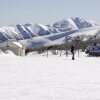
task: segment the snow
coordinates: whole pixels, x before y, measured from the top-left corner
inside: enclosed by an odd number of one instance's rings
[[[47,31],[48,30],[47,26],[44,25],[39,23],[38,25],[40,26]]]
[[[15,56],[15,55],[12,51],[8,50],[5,50],[7,51],[3,51],[5,52],[2,54],[8,56],[6,55],[10,56],[8,55],[12,56],[11,55]]]
[[[87,36],[92,35],[90,36],[94,36],[100,29],[100,26],[95,26],[97,27],[92,27],[76,30],[71,31],[56,33],[58,34],[53,34],[42,36],[35,37],[30,39],[22,40],[18,41],[21,43],[24,45],[25,45],[26,48],[36,48],[40,46],[40,47],[43,46],[49,46],[63,44],[65,40],[65,37],[68,36],[72,37],[72,38],[83,35],[84,37],[85,35],[84,40],[84,41],[88,39]]]
[[[65,55],[60,56],[58,55],[52,55],[50,52],[48,57],[47,58],[46,53],[40,55],[32,53],[31,52],[30,56],[22,57],[12,56],[14,55],[5,56],[0,54],[0,100],[100,100],[100,57],[88,57],[83,53],[82,52],[78,58],[77,52],[75,55],[75,60],[71,60],[71,55],[69,54],[67,58]]]
[[[54,29],[55,28],[59,28],[58,29],[60,28],[64,30],[69,30],[65,28],[71,28],[73,30],[74,29],[78,29],[76,25],[71,18],[68,19],[59,20],[58,22],[57,22],[53,24]]]
[[[25,25],[20,25],[18,24],[14,26],[15,25],[8,26],[4,26],[0,27],[0,35],[1,33],[0,40],[2,41],[6,41],[8,39],[14,39],[18,40],[21,39],[19,40],[25,39],[29,39],[34,36],[43,36],[55,33],[56,34],[60,32],[64,32],[69,31],[76,30],[84,28],[91,27],[99,26],[99,24],[96,24],[96,23],[92,21],[88,21],[84,19],[77,17],[73,18],[66,19],[66,18],[61,20],[57,22],[52,25],[45,25],[38,23],[40,24],[35,24],[35,25],[31,23],[23,24]]]
[[[18,41],[25,46],[27,48],[33,48],[41,46],[45,46],[47,44],[48,46],[48,43],[52,42],[48,39],[42,36],[38,36],[40,37],[36,37],[29,39]]]
[[[2,50],[0,50],[0,55],[3,54],[4,54]]]
[[[65,20],[68,20],[70,24],[75,28],[73,29],[78,29],[78,28],[71,18]]]
[[[96,26],[98,27],[93,27],[82,29],[77,30],[74,34],[68,35],[72,37],[79,36],[84,35],[82,36],[87,36],[91,35],[92,36],[96,35],[96,33],[100,30],[100,26]]]
[[[91,20],[92,21],[88,21],[82,18],[76,17],[72,18],[71,18],[79,29],[83,28],[90,27],[98,26],[98,24],[97,24]]]
[[[20,43],[18,42],[11,42],[13,43],[17,46],[21,48],[24,46]]]

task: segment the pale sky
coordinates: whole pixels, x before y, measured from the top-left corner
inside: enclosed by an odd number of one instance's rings
[[[10,25],[30,23],[34,23],[51,24],[61,19],[72,17],[79,17],[84,18],[88,20],[89,19],[93,20],[98,23],[100,23],[100,12],[99,14],[100,8],[100,0],[0,0],[0,25]]]

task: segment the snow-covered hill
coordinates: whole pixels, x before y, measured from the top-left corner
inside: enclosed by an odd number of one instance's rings
[[[20,40],[21,43],[26,46],[26,48],[30,49],[31,48],[32,49],[41,47],[46,46],[50,46],[62,44],[65,42],[65,37],[70,37],[71,39],[72,40],[78,36],[78,37],[82,38],[83,41],[89,39],[87,38],[91,36],[92,37],[96,36],[96,38],[100,38],[100,26],[96,26],[98,27],[91,27],[82,29],[74,30],[68,32],[68,31],[55,34],[52,34],[44,36],[36,37],[29,39],[24,40]]]
[[[82,18],[76,17],[74,18],[64,19],[57,22],[53,24],[53,27],[57,29],[61,32],[73,30],[85,28],[90,27],[98,26],[98,24],[93,21],[92,20],[88,21]]]
[[[16,26],[5,26],[7,27],[4,26],[0,27],[0,41],[5,41],[10,39],[19,40],[27,39],[38,36],[46,35],[51,34],[48,29],[47,26],[40,24],[32,25],[34,24],[29,24],[21,25],[17,24]]]
[[[40,24],[35,24],[35,25],[31,23],[29,23],[22,25],[17,24],[16,26],[1,26],[0,29],[0,40],[1,42],[11,39],[15,40],[19,40],[28,39],[34,37],[48,35],[53,34],[57,34],[63,32],[69,31],[76,30],[84,28],[97,26],[99,25],[92,21],[87,21],[84,19],[83,19],[76,17],[77,18],[73,18],[61,20],[57,22],[52,25],[45,25],[38,23]]]

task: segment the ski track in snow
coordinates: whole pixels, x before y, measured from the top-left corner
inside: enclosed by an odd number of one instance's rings
[[[32,55],[24,57],[19,57],[12,55],[8,56],[10,55],[0,55],[0,100],[100,100],[100,57],[86,57],[86,55],[84,54],[80,54],[80,56],[78,58],[76,53],[75,58],[74,62],[73,60],[72,62],[70,54],[67,58],[65,55],[64,55],[60,57],[59,55],[49,55],[49,57],[47,59],[46,54],[44,55]]]

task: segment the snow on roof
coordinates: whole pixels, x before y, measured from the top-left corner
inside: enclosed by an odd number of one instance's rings
[[[21,48],[24,46],[19,42],[12,42],[12,43]]]

